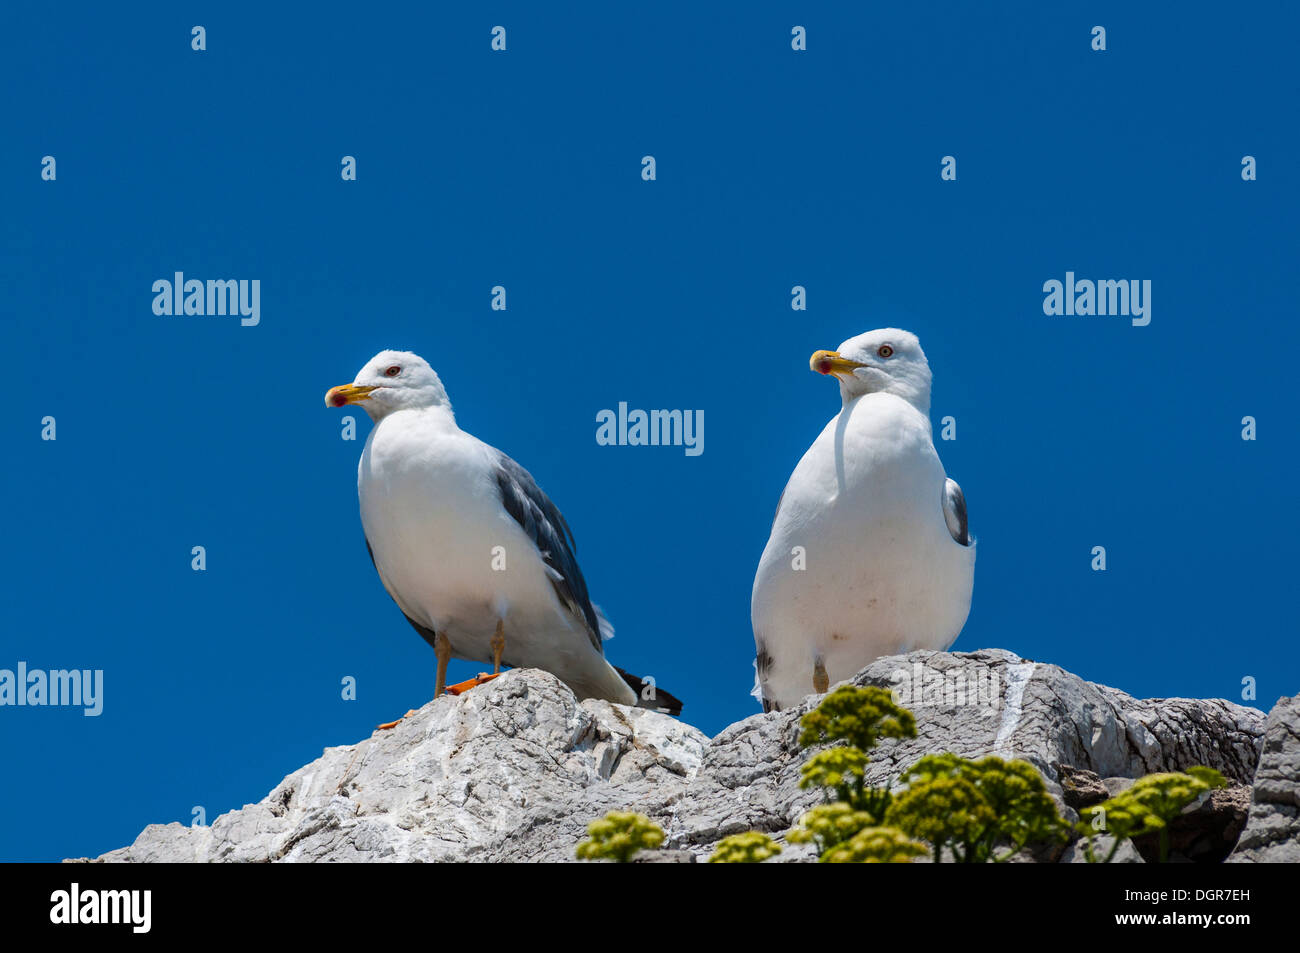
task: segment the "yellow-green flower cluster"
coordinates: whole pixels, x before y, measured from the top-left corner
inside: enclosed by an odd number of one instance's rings
[[[927,853],[927,847],[909,838],[901,831],[892,827],[868,827],[862,829],[851,838],[822,854],[820,861],[832,863],[906,863]]]
[[[850,839],[863,829],[876,826],[878,820],[869,813],[855,809],[845,802],[835,802],[816,807],[804,814],[798,826],[788,831],[787,840],[793,843],[815,843],[819,854],[824,854],[832,848]]]
[[[576,852],[578,859],[593,860],[605,859],[620,863],[630,862],[633,856],[642,849],[654,849],[660,847],[664,840],[664,832],[645,815],[632,812],[609,812],[602,818],[591,822],[588,826],[589,839],[578,844]]]
[[[816,709],[802,717],[799,743],[803,748],[840,740],[866,754],[883,738],[912,738],[916,735],[915,720],[911,712],[897,705],[890,690],[875,686],[859,687],[845,684],[826,696]]]
[[[782,852],[781,846],[765,834],[755,831],[751,831],[730,836],[720,840],[714,852],[709,858],[708,863],[759,863]]]
[[[900,780],[908,784],[906,791],[894,797],[884,821],[932,844],[936,861],[940,861],[945,847],[957,861],[975,863],[1005,860],[1028,844],[1048,840],[1065,840],[1066,829],[1038,771],[1025,760],[1007,761],[992,755],[975,761],[948,753],[926,756],[902,774]]]
[[[1082,810],[1078,829],[1088,838],[1084,846],[1088,862],[1110,862],[1124,839],[1147,834],[1157,834],[1160,863],[1167,862],[1169,847],[1169,823],[1189,805],[1210,790],[1225,787],[1227,783],[1222,774],[1208,767],[1196,766],[1184,772],[1151,774],[1139,779],[1130,787],[1109,800]],[[1106,833],[1114,838],[1109,851],[1100,861],[1094,851],[1092,837],[1099,833]]]

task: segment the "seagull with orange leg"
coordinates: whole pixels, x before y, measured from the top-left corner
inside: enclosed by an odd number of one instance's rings
[[[411,352],[385,350],[373,357],[350,383],[329,389],[324,399],[328,407],[360,406],[375,422],[358,463],[358,488],[362,525],[372,561],[388,593],[417,632],[433,647],[437,660],[435,695],[461,692],[496,676],[502,666],[543,668],[564,681],[579,698],[596,698],[678,714],[682,703],[652,683],[613,666],[605,659],[603,641],[613,635],[612,626],[590,599],[577,559],[573,536],[562,514],[522,465],[458,427],[442,381],[426,361]],[[493,673],[447,688],[446,668],[451,658],[493,663]]]
[[[783,492],[753,585],[751,611],[756,648],[756,694],[767,712],[797,705],[809,694],[825,693],[834,682],[850,678],[876,658],[917,649],[945,650],[954,642],[968,618],[973,586],[976,543],[969,533],[965,498],[959,485],[947,476],[934,445],[930,420],[931,369],[915,335],[893,327],[866,332],[842,343],[837,351],[816,351],[810,359],[810,369],[838,381],[842,406],[798,462]]]

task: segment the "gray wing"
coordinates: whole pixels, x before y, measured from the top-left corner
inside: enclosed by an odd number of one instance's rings
[[[969,546],[971,541],[969,533],[966,503],[960,486],[951,478],[947,478],[945,484],[943,495],[943,510],[946,523],[952,538],[961,545]]]
[[[603,647],[599,618],[590,600],[586,584],[576,559],[576,546],[571,531],[559,510],[540,488],[528,471],[507,455],[498,451],[496,478],[503,506],[534,543],[549,570],[548,574],[558,597],[573,613],[585,622],[593,646],[603,655]]]

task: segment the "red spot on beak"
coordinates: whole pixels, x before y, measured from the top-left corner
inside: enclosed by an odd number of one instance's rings
[[[831,372],[833,365],[832,361],[828,358],[822,358],[817,361],[815,365],[815,370],[822,375],[827,375]]]
[[[347,403],[346,397],[341,394],[335,394],[331,399],[331,405],[337,408],[345,406]]]

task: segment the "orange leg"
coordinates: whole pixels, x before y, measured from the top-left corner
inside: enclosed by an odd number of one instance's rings
[[[494,665],[493,674],[496,675],[500,673],[501,661],[505,646],[504,627],[503,620],[499,620],[494,634],[490,642],[491,647],[493,651]]]
[[[402,718],[376,726],[376,730],[389,730],[393,728],[397,725],[404,719],[416,713],[416,710],[412,709],[407,712]]]
[[[813,675],[813,684],[814,692],[818,694],[823,694],[827,692],[829,688],[829,678],[822,659],[820,657],[815,660]]]
[[[503,621],[499,620],[494,634],[489,643],[493,652],[494,668],[492,674],[481,673],[476,677],[446,688],[449,694],[458,695],[498,677],[500,673],[501,662],[505,646],[504,625]]]
[[[447,666],[451,656],[451,646],[446,636],[440,633],[435,636],[435,652],[437,659],[437,668],[435,682],[435,699],[445,693],[446,687],[446,674]]]
[[[451,647],[447,638],[441,634],[436,634],[434,647],[437,660],[437,665],[435,681],[435,698],[447,692],[446,681],[446,669],[451,656]],[[393,728],[405,718],[415,714],[416,710],[412,709],[399,719],[379,725],[375,730],[388,730]]]

